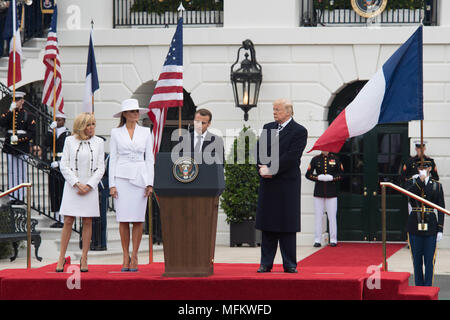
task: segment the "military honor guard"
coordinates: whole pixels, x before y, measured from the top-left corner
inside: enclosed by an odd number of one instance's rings
[[[413,261],[415,282],[415,286],[432,286],[435,260],[436,256],[436,243],[442,239],[444,222],[444,214],[430,207],[421,205],[422,203],[414,199],[410,198],[412,209],[408,217],[407,226],[408,237]],[[434,179],[431,174],[433,171],[433,162],[429,160],[424,160],[422,164],[420,159],[414,164],[418,171],[418,176],[413,177],[407,181],[405,188],[409,191],[430,201],[444,208],[445,206],[444,195],[442,185]],[[425,264],[425,274],[423,269]]]
[[[27,182],[27,166],[26,162],[30,149],[30,144],[33,140],[35,136],[35,127],[36,123],[34,117],[23,109],[25,92],[15,91],[15,103],[12,103],[10,109],[0,117],[0,126],[7,130],[3,150],[7,154],[8,176],[8,188],[11,188],[22,183]],[[21,203],[24,199],[24,188],[13,192],[11,199],[14,203]]]
[[[411,157],[403,164],[401,174],[404,183],[413,177],[418,177],[418,169],[417,164],[421,158],[423,152],[424,155],[424,160],[431,162],[431,169],[430,173],[432,178],[437,181],[439,181],[439,177],[437,168],[435,163],[433,159],[425,155],[427,141],[423,141],[423,151],[422,150],[422,146],[420,140],[414,141],[416,154],[415,156]]]
[[[336,188],[337,182],[342,179],[343,167],[337,155],[324,151],[319,155],[313,157],[306,173],[306,178],[315,182],[314,194],[315,216],[315,240],[314,247],[321,247],[322,229],[322,218],[325,210],[326,210],[329,223],[330,235],[330,246],[335,247],[337,244],[337,223],[336,219],[337,213],[337,193]]]
[[[65,140],[71,135],[69,129],[65,127],[66,115],[57,111],[55,117],[55,121],[50,124],[50,129],[46,136],[45,142],[50,151],[52,160],[53,158],[53,144],[55,143],[55,161],[51,161],[51,167],[49,179],[49,190],[51,206],[51,210],[55,213],[56,222],[49,227],[56,228],[62,228],[64,219],[62,215],[59,214],[60,207],[62,199],[65,180],[59,169],[59,165],[62,157]],[[53,130],[55,130],[55,142],[53,139]]]
[[[256,229],[262,230],[261,253],[261,261],[258,273],[270,272],[272,268],[279,242],[283,263],[284,272],[297,274],[296,245],[296,233],[300,231],[300,209],[301,177],[300,164],[302,155],[307,142],[308,133],[306,128],[296,122],[293,118],[293,104],[285,99],[278,99],[273,104],[273,115],[275,121],[265,124],[260,138],[257,145],[258,164],[260,179],[256,217]],[[271,155],[271,161],[263,160],[262,154]]]

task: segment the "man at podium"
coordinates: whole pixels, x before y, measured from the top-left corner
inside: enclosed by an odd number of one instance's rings
[[[307,130],[293,119],[293,103],[280,98],[273,103],[273,113],[275,121],[264,125],[257,147],[257,152],[260,181],[258,203],[256,217],[256,228],[262,231],[261,258],[259,273],[271,271],[278,244],[280,242],[280,250],[282,255],[284,271],[290,273],[297,273],[296,244],[296,232],[300,232],[300,200],[301,182],[300,159],[307,142]]]
[[[224,164],[224,146],[223,139],[220,137],[211,133],[208,129],[211,126],[212,114],[208,109],[200,109],[195,112],[194,119],[194,131],[189,133],[189,136],[183,136],[183,148],[187,147],[185,143],[188,142],[190,146],[190,152],[194,154],[195,159],[198,163],[213,164],[211,163]]]

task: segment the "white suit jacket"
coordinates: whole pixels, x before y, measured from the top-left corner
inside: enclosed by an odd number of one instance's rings
[[[109,184],[110,188],[116,186],[116,178],[122,178],[130,180],[129,182],[137,186],[142,187],[153,186],[154,174],[153,137],[149,128],[136,125],[132,140],[125,125],[121,127],[112,129],[111,134],[110,146],[109,179]]]
[[[73,136],[70,136],[66,138],[63,150],[63,153],[60,165],[60,170],[66,181],[72,186],[73,186],[80,181],[76,173],[76,165],[75,160],[77,151],[81,142]],[[101,138],[94,136],[89,140],[92,149],[93,163],[92,174],[86,183],[95,189],[98,185],[103,176],[105,171],[104,154],[104,142]],[[83,172],[90,172],[90,168],[79,168],[79,170],[83,170]]]

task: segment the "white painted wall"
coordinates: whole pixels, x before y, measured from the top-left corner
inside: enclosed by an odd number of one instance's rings
[[[298,1],[238,0],[226,0],[225,5],[225,27],[184,27],[184,85],[197,106],[210,109],[214,116],[213,127],[225,133],[227,129],[240,129],[243,124],[243,112],[235,107],[229,78],[231,65],[236,58],[237,50],[244,39],[249,38],[255,43],[257,59],[262,66],[263,78],[258,108],[250,111],[248,124],[257,130],[267,122],[272,121],[271,102],[280,97],[291,99],[294,103],[295,119],[306,127],[309,132],[307,151],[327,127],[328,107],[337,92],[348,83],[357,80],[368,80],[385,61],[414,31],[414,26],[364,28],[360,27],[298,28]],[[121,101],[135,95],[141,86],[158,78],[174,28],[124,29],[112,29],[112,6],[108,0],[80,0],[75,3],[81,7],[81,26],[79,30],[72,30],[65,25],[69,15],[66,11],[73,2],[61,0],[59,4],[61,13],[59,37],[63,73],[65,110],[69,118],[68,125],[72,126],[72,119],[81,111],[91,15],[96,20],[95,50],[101,88],[95,97],[95,108],[97,120],[97,133],[108,136],[111,128],[117,126],[117,121],[110,116],[118,111]],[[428,154],[436,159],[444,190],[448,190],[446,200],[450,204],[450,125],[450,15],[447,10],[441,17],[447,26],[424,28],[424,71],[425,137],[429,141]],[[302,231],[298,236],[299,243],[306,245],[313,244],[314,213],[312,193],[314,184],[302,177]],[[229,244],[228,226],[222,214],[219,220],[217,244]],[[243,8],[252,7],[255,11],[255,2],[260,3],[260,14],[247,19],[242,19]],[[441,247],[450,247],[450,223],[447,218]],[[303,155],[301,168],[304,175],[311,157],[317,153]],[[409,124],[411,138],[419,135],[417,121]],[[37,66],[26,71],[34,74],[43,74]],[[441,1],[441,10],[447,7],[446,1]],[[225,137],[229,146],[233,137]],[[281,10],[282,19],[275,13]],[[269,13],[276,17],[269,19]]]

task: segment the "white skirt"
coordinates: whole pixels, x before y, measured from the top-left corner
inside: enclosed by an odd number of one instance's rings
[[[70,186],[68,182],[65,182],[62,201],[60,208],[60,214],[65,216],[84,217],[100,217],[99,201],[98,188],[96,188],[84,195],[77,195],[78,189],[72,186]]]
[[[137,186],[131,183],[130,183],[128,179],[118,178],[116,176],[116,187],[118,195],[117,199],[114,199],[114,203],[116,212],[116,218],[118,222],[145,222],[145,217],[148,199],[145,195],[145,188]]]

